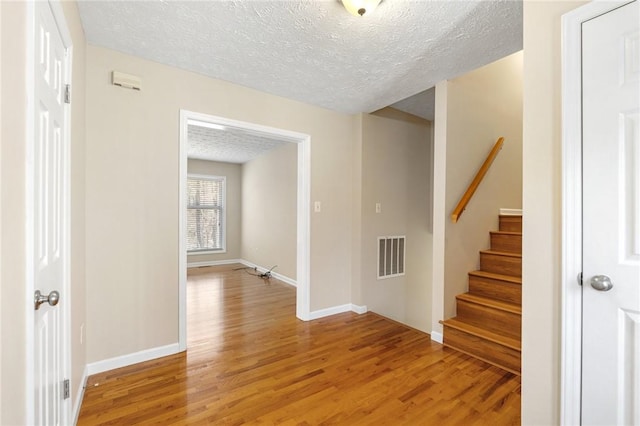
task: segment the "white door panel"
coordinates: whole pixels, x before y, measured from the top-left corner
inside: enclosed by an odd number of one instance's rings
[[[68,111],[64,103],[64,92],[67,74],[68,54],[49,2],[34,2],[34,118],[34,138],[32,166],[33,184],[32,204],[33,208],[33,264],[34,287],[47,297],[57,291],[60,295],[58,305],[50,298],[34,310],[34,424],[39,425],[57,425],[65,423],[67,414],[63,391],[63,384],[65,377],[65,306],[67,302],[65,293],[66,247],[68,240],[68,230],[65,223],[65,212],[68,194],[65,177],[68,171],[67,154],[66,115]]]
[[[640,425],[640,128],[639,123],[640,101],[640,55],[638,2],[636,1],[583,23],[582,30],[583,88],[583,311],[582,418],[584,424],[605,425]],[[607,276],[614,287],[607,291],[598,291],[591,284],[595,276]]]

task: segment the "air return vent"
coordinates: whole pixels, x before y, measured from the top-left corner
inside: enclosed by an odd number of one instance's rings
[[[378,237],[378,279],[384,279],[404,275],[405,267],[405,236],[394,236],[392,237]]]

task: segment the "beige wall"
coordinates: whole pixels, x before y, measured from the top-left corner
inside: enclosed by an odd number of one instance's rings
[[[323,212],[311,217],[311,311],[350,302],[351,246],[334,244],[351,232],[352,172],[354,117],[299,103],[98,47],[87,46],[87,138],[86,161],[87,291],[88,363],[178,342],[178,147],[179,109],[183,109],[305,133],[311,135],[311,197],[323,202]],[[142,77],[142,92],[132,91],[109,85],[109,75],[114,69]],[[167,297],[149,297],[150,294],[163,294]]]
[[[2,188],[0,183],[0,308],[2,308],[2,256]],[[2,99],[2,52],[1,48],[2,46],[2,8],[0,5],[0,99]],[[2,315],[0,315],[0,383],[3,383],[2,378],[2,337]],[[0,178],[2,175],[2,147],[1,140],[2,136],[0,132]],[[2,127],[2,103],[0,100],[0,130]],[[2,411],[2,387],[0,384],[0,412]],[[2,422],[2,418],[0,414],[0,423]]]
[[[215,176],[226,176],[226,222],[225,226],[226,238],[226,253],[198,254],[192,254],[188,255],[188,263],[209,262],[236,259],[240,259],[241,253],[241,199],[242,187],[241,170],[242,166],[238,164],[227,163],[189,159],[187,167],[189,174],[197,174]]]
[[[446,121],[446,167],[444,212],[435,212],[445,217],[444,319],[455,315],[455,295],[468,291],[467,272],[479,268],[479,250],[489,248],[489,230],[497,230],[499,208],[521,208],[522,204],[522,51],[447,82]],[[505,136],[504,146],[458,222],[454,225],[450,219],[450,215],[499,136]]]
[[[2,297],[0,301],[1,351],[2,398],[0,406],[0,424],[25,424],[26,404],[25,394],[26,356],[26,303],[15,303],[25,300],[26,283],[25,234],[25,200],[23,188],[25,187],[26,107],[26,7],[24,3],[16,2],[0,2],[2,22],[1,27],[1,53],[2,121],[0,145],[0,205],[2,206],[0,251],[2,262],[0,273],[0,282]]]
[[[525,215],[523,226],[523,288],[522,423],[526,425],[559,424],[560,381],[561,303],[560,294],[561,272],[561,68],[561,15],[586,2],[545,2],[525,1],[524,6],[524,58],[523,177],[523,204]]]
[[[431,134],[429,122],[409,121],[406,116],[390,118],[366,113],[362,118],[362,258],[362,287],[366,304],[370,310],[427,332],[431,331],[431,249],[432,241],[429,226],[431,158],[430,154]],[[377,280],[377,237],[406,235],[406,257],[405,276]],[[375,203],[381,203],[381,213],[375,213]]]
[[[0,2],[1,78],[1,105],[0,186],[0,203],[2,207],[0,245],[2,268],[0,272],[0,322],[1,326],[0,369],[2,389],[0,403],[0,424],[25,424],[26,407],[25,390],[26,358],[26,328],[25,319],[29,305],[15,302],[24,299],[26,277],[24,206],[26,127],[26,7],[24,2]],[[74,46],[72,75],[73,98],[71,110],[71,248],[71,293],[68,297],[71,303],[71,386],[73,403],[78,397],[78,391],[85,364],[84,347],[80,342],[80,327],[85,322],[84,277],[84,133],[84,56],[85,42],[75,3],[62,3]]]
[[[293,280],[297,279],[296,267],[297,253],[297,143],[288,143],[242,165],[242,259],[266,268],[277,266],[274,271]]]

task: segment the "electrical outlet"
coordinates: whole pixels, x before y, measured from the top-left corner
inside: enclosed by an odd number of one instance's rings
[[[377,213],[381,213],[381,203],[376,203],[375,206],[375,212]]]
[[[315,203],[314,201],[314,212],[318,213],[321,212],[321,203],[320,201],[316,201]]]

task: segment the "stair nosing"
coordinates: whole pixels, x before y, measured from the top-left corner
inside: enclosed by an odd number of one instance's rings
[[[490,249],[486,249],[488,250],[480,250],[481,255],[482,254],[490,254],[500,256],[509,257],[522,258],[522,254],[520,253],[505,252],[492,250]]]
[[[522,232],[510,231],[503,231],[497,230],[499,231],[489,231],[491,235],[492,234],[507,235],[522,236]]]
[[[441,324],[472,335],[514,350],[521,352],[521,341],[508,336],[489,331],[457,319],[455,317],[447,320],[441,321]],[[462,326],[457,324],[465,324]],[[516,342],[517,344],[511,343]]]
[[[456,300],[461,299],[467,302],[488,307],[494,309],[520,315],[522,314],[522,309],[520,305],[495,299],[482,296],[475,295],[468,293],[465,293],[456,295]]]
[[[468,274],[473,276],[487,278],[496,280],[510,282],[514,284],[522,285],[522,279],[521,277],[495,273],[481,270],[469,271]]]
[[[517,376],[521,376],[521,372],[518,371],[498,362],[490,360],[486,358],[470,352],[449,343],[443,343],[443,346],[472,357],[476,359],[506,371]]]

